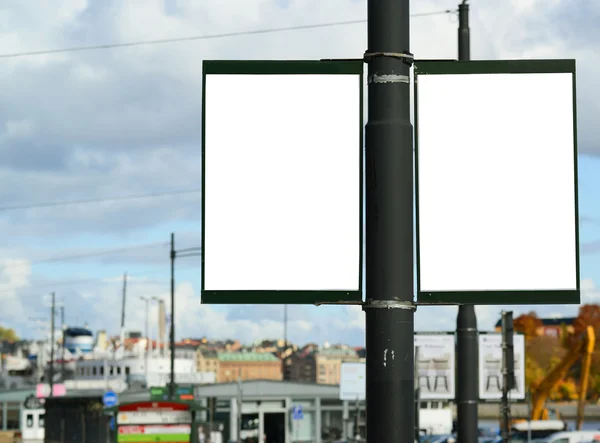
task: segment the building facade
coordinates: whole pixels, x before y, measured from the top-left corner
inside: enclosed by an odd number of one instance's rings
[[[219,383],[219,374],[220,364],[217,352],[213,350],[209,349],[199,348],[197,352],[197,371],[202,372],[215,373],[215,378]]]
[[[282,368],[281,361],[273,355],[268,353],[246,352],[221,352],[217,354],[218,356],[218,379],[220,383],[237,381],[239,378],[243,381],[248,380],[282,380]]]
[[[331,348],[327,349],[324,349],[315,354],[316,376],[316,381],[318,384],[339,385],[340,383],[341,364],[345,362],[359,362],[360,358],[355,350],[343,348]]]

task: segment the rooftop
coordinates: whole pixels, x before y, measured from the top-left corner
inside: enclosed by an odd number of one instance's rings
[[[279,359],[270,353],[246,352],[218,352],[218,359],[221,361],[279,361]]]

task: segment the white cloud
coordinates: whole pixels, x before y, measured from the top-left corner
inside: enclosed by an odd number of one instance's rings
[[[201,69],[203,59],[304,59],[360,57],[367,47],[365,24],[320,29],[17,58],[4,58],[0,67],[0,82],[11,87],[2,89],[0,116],[0,206],[40,201],[50,201],[136,194],[165,189],[199,188],[200,165]],[[33,0],[5,0],[0,7],[0,53],[232,32],[366,18],[366,0],[290,0],[285,7],[277,0],[175,0],[168,2],[157,0],[106,1],[64,0],[59,5]],[[599,64],[596,23],[584,23],[586,16],[557,14],[573,10],[570,0],[501,2],[486,0],[471,3],[472,58],[576,57],[578,61],[579,139],[581,150],[599,152],[600,128],[594,119],[600,108],[595,80]],[[152,232],[169,229],[179,223],[197,223],[199,216],[199,195],[2,213],[0,228],[4,235],[6,251],[0,258],[61,255],[62,251],[47,250],[51,241],[58,245],[91,238],[118,243],[131,238],[143,240]],[[200,305],[198,290],[189,280],[178,284],[177,329],[184,335],[209,335],[250,340],[283,335],[282,317],[265,307],[234,315],[234,309]],[[294,340],[364,341],[364,312],[358,307],[329,307],[298,309],[298,318],[290,317],[289,332]],[[68,316],[117,332],[120,320],[120,287],[118,280],[64,290],[69,301]],[[410,48],[417,58],[456,58],[456,16],[443,15],[412,19]],[[45,281],[53,276],[24,264],[0,275],[0,300],[13,318],[27,318],[31,309],[40,309],[33,281]],[[168,296],[168,286],[131,278],[127,325],[143,331],[145,314],[138,295]],[[415,316],[417,330],[454,330],[456,323],[456,307],[419,308]],[[105,272],[117,274],[113,266],[161,261],[163,256],[139,253],[97,261]],[[425,0],[412,3],[412,13],[454,9],[458,0]],[[479,329],[490,329],[497,320],[500,306],[477,306]],[[600,301],[600,293],[591,280],[582,282],[585,301]],[[598,5],[587,6],[587,18],[598,14]],[[552,305],[539,311],[553,313],[564,311]],[[80,264],[64,264],[74,270]]]

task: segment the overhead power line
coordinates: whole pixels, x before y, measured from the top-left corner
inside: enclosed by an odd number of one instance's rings
[[[341,26],[367,23],[366,19],[342,21],[324,23],[282,27],[224,33],[160,39],[146,40],[109,44],[81,46],[68,47],[64,48],[0,54],[0,58],[11,58],[42,55],[103,49],[107,49],[171,43],[189,41],[217,39],[223,38],[284,32]],[[423,13],[412,14],[411,17],[420,17],[440,15],[454,13],[454,10],[445,10]]]
[[[19,292],[19,296],[35,297],[41,294],[29,292],[41,288],[52,288],[66,286],[77,286],[93,284],[102,284],[107,285],[109,284],[122,285],[122,279],[109,280],[114,277],[96,277],[94,278],[89,278],[69,280],[56,280],[41,282],[31,282],[31,284],[23,288],[19,287],[15,287],[11,289],[4,289],[0,290],[0,294],[11,294],[15,292]],[[163,281],[154,279],[152,280],[144,280],[142,279],[136,280],[134,275],[134,280],[128,281],[128,285],[130,284],[134,286],[140,284],[164,286],[170,285],[167,279]],[[168,275],[168,269],[159,270],[155,269],[148,269],[150,270],[138,271],[134,274],[141,277],[145,277],[151,275],[163,274]],[[193,262],[185,265],[178,265],[178,269],[183,270],[197,269],[199,265]],[[22,293],[19,291],[27,291]]]
[[[0,212],[49,207],[76,205],[94,203],[99,203],[123,201],[130,200],[154,198],[176,195],[198,193],[202,191],[199,189],[191,189],[187,190],[183,190],[167,191],[143,194],[109,197],[94,198],[77,200],[65,201],[43,202],[25,204],[6,206],[0,206]]]
[[[33,265],[50,263],[81,259],[98,257],[139,250],[152,248],[161,246],[165,247],[170,244],[166,242],[158,242],[156,243],[152,243],[141,245],[127,247],[108,249],[103,250],[71,255],[54,256],[39,260],[10,264],[0,267],[1,272],[2,271],[16,267],[28,265]]]

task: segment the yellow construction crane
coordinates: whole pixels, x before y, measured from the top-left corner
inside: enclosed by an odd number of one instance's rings
[[[593,327],[587,326],[577,342],[567,353],[558,364],[542,381],[532,393],[532,404],[530,420],[547,420],[549,417],[549,412],[545,407],[545,403],[551,391],[559,382],[565,378],[571,366],[580,359],[582,360],[580,380],[578,408],[577,413],[577,429],[580,431],[583,423],[585,403],[587,397],[591,360],[595,345],[595,333]]]

